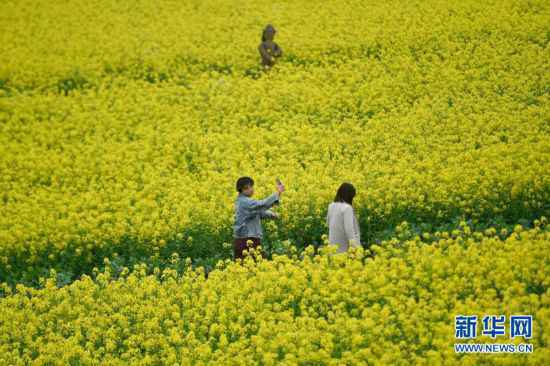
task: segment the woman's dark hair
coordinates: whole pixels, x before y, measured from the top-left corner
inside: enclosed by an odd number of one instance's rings
[[[236,187],[237,191],[241,194],[242,190],[249,186],[253,186],[254,185],[254,181],[252,178],[248,177],[241,177],[237,180]]]
[[[270,33],[274,36],[276,32],[275,28],[270,24],[268,24],[264,29],[262,33],[262,42],[264,42],[267,40],[267,36],[266,38],[268,32],[272,32]]]
[[[345,202],[351,205],[356,194],[356,191],[353,185],[349,183],[343,183],[339,188],[337,192],[335,197],[334,202]]]

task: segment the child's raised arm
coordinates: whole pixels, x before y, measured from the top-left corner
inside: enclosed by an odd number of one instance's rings
[[[275,203],[279,201],[280,197],[280,192],[276,192],[264,199],[260,200],[249,199],[245,201],[244,200],[245,207],[246,209],[256,211],[260,210],[261,211],[266,210],[272,207]]]

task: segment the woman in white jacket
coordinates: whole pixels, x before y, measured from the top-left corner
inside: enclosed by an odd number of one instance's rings
[[[352,204],[356,191],[353,185],[349,183],[343,183],[338,190],[334,202],[329,204],[327,216],[327,224],[329,231],[329,244],[338,246],[336,253],[342,253],[347,251],[351,246],[358,247],[361,245],[360,236],[360,229],[354,211]]]

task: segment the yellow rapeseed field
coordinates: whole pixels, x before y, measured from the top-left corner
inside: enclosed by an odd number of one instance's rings
[[[548,213],[550,144],[548,122],[549,96],[547,3],[507,1],[454,3],[445,1],[369,3],[328,1],[317,7],[307,2],[138,1],[128,4],[112,1],[81,2],[11,1],[0,4],[0,195],[0,281],[34,283],[53,266],[67,278],[75,278],[117,253],[129,265],[147,258],[167,259],[175,251],[208,266],[231,255],[229,243],[235,179],[243,174],[255,177],[260,195],[268,192],[276,175],[289,187],[282,208],[283,221],[267,231],[274,252],[279,241],[290,238],[299,247],[320,242],[326,207],[342,180],[352,181],[358,189],[357,210],[367,243],[388,236],[403,219],[415,224],[418,231],[433,231],[465,219],[480,225],[525,223]],[[284,56],[273,71],[262,74],[256,49],[263,26],[269,21],[276,25]]]
[[[110,0],[2,0],[0,4],[0,308],[0,364],[84,364],[141,362],[145,364],[227,363],[350,364],[467,363],[542,364],[548,359],[548,282],[550,243],[544,221],[550,216],[550,56],[550,2],[542,0],[368,1],[137,0],[129,2]],[[533,313],[535,354],[529,355],[456,356],[452,348],[454,315],[463,312]],[[255,178],[258,197],[271,193],[276,176],[288,187],[278,209],[282,220],[266,224],[264,246],[271,260],[244,266],[230,263],[235,179],[246,174]],[[312,256],[324,243],[326,209],[341,182],[351,181],[359,191],[354,203],[366,249],[352,258]],[[264,26],[273,23],[284,54],[270,71],[262,70],[257,49]]]

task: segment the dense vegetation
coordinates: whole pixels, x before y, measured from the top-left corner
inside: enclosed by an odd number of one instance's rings
[[[244,363],[306,360],[312,363],[365,362],[398,363],[408,359],[432,364],[451,356],[451,316],[458,311],[529,311],[536,319],[535,357],[497,356],[490,361],[541,363],[549,341],[541,330],[548,320],[548,232],[543,223],[550,214],[549,40],[548,1],[531,1],[324,1],[321,7],[306,1],[72,1],[56,2],[23,0],[0,3],[0,280],[1,284],[0,359],[4,363],[94,363],[102,359],[151,363],[236,360],[237,349]],[[279,209],[282,220],[267,223],[264,244],[270,259],[256,266],[230,264],[235,180],[243,174],[255,177],[258,197],[270,193],[278,176],[288,187]],[[365,249],[356,260],[309,256],[323,245],[326,209],[340,183],[350,181],[359,189],[355,204]],[[284,56],[269,73],[261,70],[257,48],[265,24],[274,23]],[[333,276],[335,288],[329,291],[320,282]],[[241,317],[242,300],[232,303],[229,298],[252,300]],[[464,357],[463,362],[478,363],[476,357]],[[415,325],[432,318],[426,329]]]

